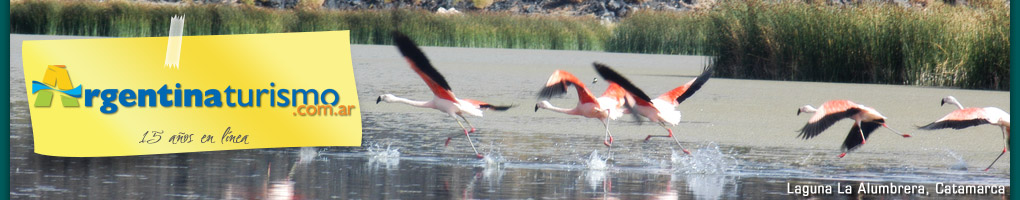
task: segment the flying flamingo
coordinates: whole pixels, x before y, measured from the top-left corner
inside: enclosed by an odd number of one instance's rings
[[[431,101],[416,101],[398,97],[391,94],[385,94],[378,97],[376,103],[383,101],[390,103],[396,102],[418,107],[435,109],[450,115],[458,124],[462,128],[478,158],[483,158],[482,154],[479,154],[472,141],[469,134],[476,130],[474,126],[465,118],[463,114],[481,117],[483,116],[483,110],[492,110],[503,111],[508,109],[512,106],[497,106],[477,100],[456,98],[450,87],[442,75],[432,66],[427,58],[424,54],[410,38],[398,32],[394,32],[394,40],[396,45],[411,67],[425,82],[435,96]],[[458,116],[462,119],[469,125],[470,129],[465,128],[458,118]]]
[[[887,118],[872,108],[852,102],[848,100],[833,100],[824,103],[817,109],[809,105],[805,105],[799,109],[797,114],[806,113],[814,113],[805,126],[800,130],[800,137],[807,139],[813,138],[837,122],[845,118],[853,119],[855,123],[843,143],[842,152],[838,157],[842,158],[849,152],[866,143],[866,138],[880,126],[885,127],[905,138],[911,137],[909,134],[903,134],[887,126],[886,120]]]
[[[653,137],[671,137],[687,155],[692,153],[682,146],[677,138],[673,136],[673,132],[670,127],[665,126],[667,123],[675,127],[680,121],[681,117],[681,113],[675,109],[678,105],[691,96],[705,84],[711,75],[711,70],[706,70],[696,78],[659,96],[658,98],[654,99],[649,98],[646,94],[621,75],[602,63],[594,63],[597,72],[606,80],[612,83],[618,84],[632,96],[636,105],[629,112],[639,114],[647,118],[653,122],[657,122],[662,127],[667,130],[668,135],[648,135],[645,140],[647,141]]]
[[[960,129],[985,124],[989,124],[999,126],[1002,130],[1004,142],[1004,148],[1000,154],[985,170],[989,170],[994,164],[999,159],[1009,150],[1010,124],[1010,115],[1004,111],[998,108],[992,107],[976,108],[978,107],[965,108],[959,103],[955,97],[951,96],[947,96],[941,101],[943,106],[948,103],[955,105],[959,108],[940,119],[925,126],[919,127],[919,129],[928,130],[942,129],[947,128]]]
[[[546,99],[555,96],[565,94],[569,86],[574,86],[577,92],[579,100],[577,106],[572,109],[560,108],[554,106],[546,100],[543,100],[536,104],[535,109],[536,113],[540,108],[571,115],[576,115],[598,119],[602,122],[606,130],[606,136],[604,140],[604,145],[611,146],[613,138],[608,127],[608,120],[614,120],[623,115],[624,113],[622,106],[626,98],[626,92],[619,85],[611,83],[601,97],[596,98],[586,87],[586,86],[573,75],[568,72],[561,70],[555,70],[539,94],[540,99]]]

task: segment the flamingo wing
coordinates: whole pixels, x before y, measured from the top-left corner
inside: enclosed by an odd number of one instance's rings
[[[595,96],[588,90],[584,84],[573,75],[568,72],[561,70],[556,70],[550,77],[546,84],[539,93],[539,99],[547,99],[556,96],[561,96],[567,92],[568,87],[574,86],[577,91],[579,98],[582,103],[596,103]]]
[[[509,109],[513,107],[512,105],[508,106],[499,106],[476,100],[470,99],[461,99],[462,101],[466,101],[476,106],[476,108],[500,111],[504,111]]]
[[[610,82],[618,84],[622,88],[633,96],[637,104],[647,106],[652,106],[650,98],[641,90],[634,85],[628,80],[618,73],[613,70],[608,66],[600,63],[594,63],[597,72],[606,80]]]
[[[611,98],[621,103],[626,102],[627,95],[627,91],[624,89],[619,85],[614,82],[610,82],[609,86],[606,90],[602,95],[601,97],[606,97]]]
[[[867,139],[870,135],[874,131],[881,127],[881,123],[875,122],[862,122],[860,127],[856,125],[858,124],[855,124],[848,134],[847,138],[843,141],[842,149],[846,152],[852,151],[860,146],[863,140]],[[861,136],[862,131],[864,135],[864,139]]]
[[[980,108],[968,108],[960,110],[956,110],[936,121],[924,126],[919,127],[919,129],[928,130],[942,129],[946,128],[961,129],[973,126],[992,123],[991,122],[986,112]]]
[[[690,81],[685,84],[674,89],[659,96],[658,99],[668,102],[670,102],[674,105],[678,105],[688,98],[690,97],[706,83],[712,74],[712,69],[707,69],[703,73],[693,80]]]
[[[436,97],[456,102],[456,99],[450,87],[444,77],[433,67],[428,59],[422,51],[418,47],[415,42],[405,35],[399,32],[394,32],[393,34],[395,43],[401,53],[408,62],[413,70],[424,80]]]
[[[815,114],[812,118],[800,131],[801,132],[799,136],[804,139],[809,139],[815,137],[838,121],[852,116],[862,111],[858,108],[851,108],[837,112],[832,112],[830,113],[824,112],[824,107],[817,112]]]

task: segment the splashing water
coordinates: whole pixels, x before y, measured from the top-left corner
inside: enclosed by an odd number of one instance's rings
[[[483,167],[487,168],[494,167],[498,168],[505,160],[501,155],[500,153],[491,153],[491,152],[485,154],[482,160],[484,162],[484,166]]]
[[[368,148],[367,151],[368,156],[373,159],[395,158],[399,158],[401,153],[399,152],[399,148],[392,148],[388,145],[387,145],[384,150],[381,145],[377,144],[374,144]]]
[[[587,169],[592,170],[605,170],[609,168],[609,165],[607,164],[608,158],[603,158],[597,154],[597,149],[590,154],[589,158],[586,162],[586,165]]]
[[[948,149],[943,150],[947,153],[947,155],[954,159],[955,159],[955,164],[953,164],[948,168],[952,170],[957,170],[966,171],[967,169],[967,164],[963,157],[952,151]]]
[[[392,170],[396,169],[399,165],[400,159],[400,155],[399,148],[392,148],[388,144],[385,149],[378,144],[374,144],[368,148],[367,154],[369,158],[367,165],[372,169],[384,168],[388,170]]]
[[[720,151],[718,145],[711,143],[705,147],[694,150],[691,155],[686,155],[683,153],[677,153],[676,151],[672,151],[671,159],[674,171],[689,174],[721,174],[736,168],[738,161],[735,157],[724,153]]]
[[[484,154],[482,160],[483,161],[486,168],[495,167],[497,168],[503,163],[507,161],[502,157],[501,152],[498,151],[498,149],[489,149],[489,151],[485,153]],[[489,144],[491,145],[489,146],[495,146],[493,145]]]

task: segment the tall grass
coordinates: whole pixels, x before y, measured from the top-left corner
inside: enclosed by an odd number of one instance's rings
[[[379,10],[333,11],[302,8],[287,10],[268,9],[243,5],[209,4],[153,4],[120,2],[31,0],[10,2],[11,32],[18,33],[131,37],[166,36],[170,16],[187,15],[185,35],[205,35],[350,30],[353,44],[389,44],[391,30],[400,30],[413,37],[422,45],[439,46],[584,50],[669,54],[695,54],[715,56],[716,75],[722,77],[789,80],[902,84],[1009,90],[1009,8],[993,0],[970,6],[949,6],[938,3],[922,9],[879,3],[865,3],[838,6],[787,1],[780,3],[758,0],[720,2],[714,8],[687,12],[639,11],[613,25],[604,25],[592,17],[570,17],[483,12],[454,15],[438,15],[420,10]]]
[[[607,43],[608,51],[679,54],[699,54],[716,56],[715,68],[717,76],[740,78],[868,83],[883,83],[1009,90],[1009,9],[1003,6],[961,6],[933,5],[926,8],[907,8],[892,4],[868,3],[845,6],[791,2],[778,3],[756,0],[723,2],[711,10],[691,12],[639,12],[619,23]]]
[[[438,15],[418,10],[381,11],[377,10],[349,11],[331,11],[311,9],[278,10],[242,5],[192,5],[131,3],[115,1],[104,3],[88,1],[11,1],[12,32],[17,33],[131,37],[167,36],[171,15],[186,15],[185,35],[206,35],[351,30],[352,42],[363,44],[390,44],[390,33],[394,30],[400,30],[414,37],[422,45],[439,46],[588,50],[601,50],[610,30],[593,18],[541,16],[523,16],[504,13],[482,13],[462,15]]]

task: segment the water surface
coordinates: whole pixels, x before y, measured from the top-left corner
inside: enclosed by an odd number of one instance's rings
[[[587,81],[597,76],[590,63],[597,60],[615,68],[652,96],[683,84],[700,73],[708,58],[697,56],[651,55],[566,51],[450,48],[424,47],[425,52],[459,97],[517,106],[507,112],[486,112],[483,118],[469,118],[479,131],[471,136],[488,159],[474,159],[469,144],[452,118],[436,111],[399,104],[375,104],[376,96],[387,93],[418,100],[433,98],[419,77],[410,69],[393,46],[354,45],[352,49],[363,120],[363,147],[348,148],[326,147],[248,150],[105,158],[64,158],[35,155],[21,63],[20,45],[22,40],[72,38],[57,36],[11,35],[10,197],[20,199],[446,199],[475,198],[486,199],[703,199],[792,198],[787,192],[787,184],[922,184],[933,190],[936,183],[1009,185],[1010,154],[1006,154],[989,172],[982,171],[1003,148],[999,127],[982,126],[961,130],[919,131],[913,127],[929,123],[952,111],[953,107],[939,107],[940,98],[954,94],[965,106],[993,106],[1009,110],[1009,92],[931,88],[911,86],[770,81],[712,78],[697,94],[680,105],[684,121],[673,128],[685,146],[693,150],[694,156],[682,155],[671,139],[661,138],[643,141],[648,134],[666,134],[665,129],[649,123],[639,124],[627,117],[609,123],[616,140],[611,151],[601,144],[605,129],[599,121],[542,110],[534,112],[535,96],[553,70],[564,69]],[[848,99],[873,107],[889,118],[890,126],[915,136],[905,139],[880,128],[861,149],[837,159],[840,145],[852,124],[844,120],[810,141],[797,138],[797,131],[810,116],[796,116],[795,109],[806,104],[816,105],[830,99]],[[954,199],[960,196],[940,196],[932,195],[887,195],[880,198],[937,198]],[[559,107],[575,106],[577,97],[569,95],[551,102]],[[836,195],[822,197],[854,199],[873,195]],[[589,86],[597,94],[607,86],[602,82]],[[998,199],[1003,197],[989,195],[968,197]],[[444,146],[447,136],[454,136],[449,146]]]

